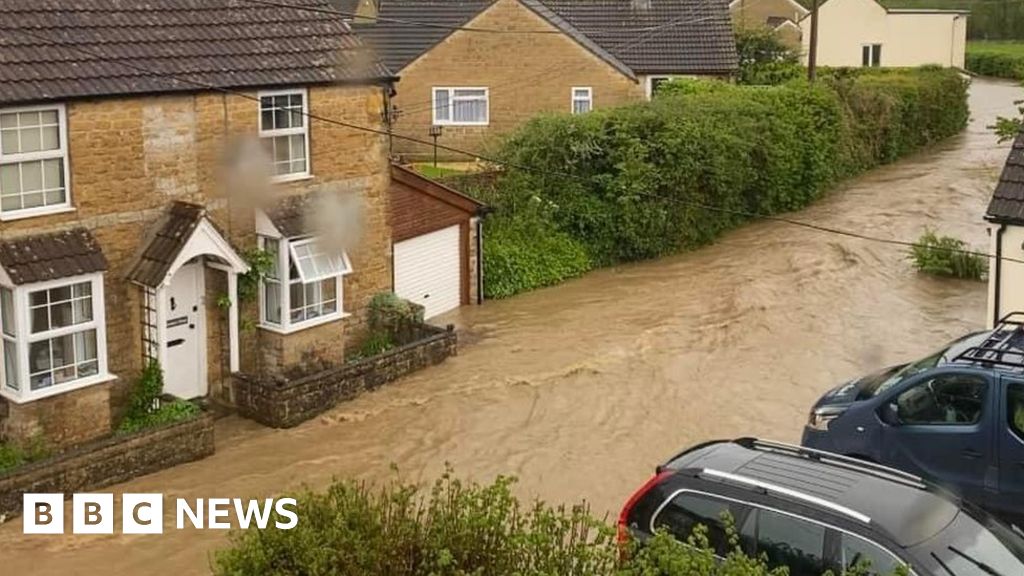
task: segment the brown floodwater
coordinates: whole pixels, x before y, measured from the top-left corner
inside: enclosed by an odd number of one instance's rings
[[[552,501],[590,500],[596,510],[614,512],[660,461],[683,447],[711,438],[755,435],[796,442],[812,402],[828,387],[877,366],[919,356],[955,336],[984,324],[986,291],[983,283],[932,279],[916,274],[899,247],[833,236],[776,222],[757,222],[728,234],[713,246],[673,257],[598,271],[564,285],[460,311],[448,319],[462,327],[463,344],[458,357],[340,407],[293,430],[273,431],[234,417],[219,421],[215,456],[110,488],[109,492],[161,492],[171,498],[252,497],[272,495],[307,484],[319,488],[336,476],[376,480],[393,478],[392,463],[407,480],[431,479],[450,463],[459,474],[485,481],[504,473],[518,476],[520,494]],[[1021,92],[1014,84],[976,80],[971,91],[972,121],[967,131],[934,148],[851,181],[793,218],[888,238],[916,239],[925,225],[987,247],[982,215],[1007,150],[984,128],[997,114],[1010,115]],[[17,519],[0,528],[0,560],[3,574],[179,575],[208,573],[210,552],[227,544],[224,532],[168,529],[162,536],[23,536]]]

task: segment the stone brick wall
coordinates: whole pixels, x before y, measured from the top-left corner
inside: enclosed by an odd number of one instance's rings
[[[605,108],[644,100],[644,88],[564,34],[477,34],[457,31],[398,73],[401,77],[393,103],[401,110],[394,131],[430,141],[428,131],[432,121],[432,87],[488,87],[490,91],[490,124],[486,126],[446,126],[438,144],[480,152],[493,145],[498,137],[542,112],[569,112],[571,108],[571,88],[576,87],[593,87],[593,107]],[[552,31],[557,29],[515,0],[500,0],[466,25],[475,27],[530,31]],[[425,159],[432,156],[431,147],[394,139],[395,151],[410,159]],[[461,159],[442,150],[439,155],[444,158]]]
[[[86,444],[52,458],[27,465],[0,475],[0,517],[16,515],[21,511],[23,494],[27,492],[71,494],[77,492],[93,491],[180,464],[201,459],[214,453],[214,421],[209,413],[195,419],[161,428],[143,431],[132,435],[114,437]]]
[[[440,363],[457,352],[457,337],[454,330],[421,325],[419,339],[377,356],[296,379],[241,376],[235,378],[234,394],[237,407],[243,415],[265,425],[277,428],[293,427],[328,410],[340,402],[351,399],[365,391],[372,390],[422,368]]]
[[[35,401],[32,410],[56,421],[92,417],[100,429],[118,417],[142,365],[141,291],[125,280],[147,234],[173,199],[205,204],[216,224],[239,251],[255,245],[253,208],[258,198],[227,197],[223,181],[225,158],[237,139],[258,136],[259,103],[241,96],[215,93],[199,93],[67,101],[70,173],[68,180],[74,211],[2,223],[0,239],[81,227],[92,230],[110,264],[105,283],[108,360],[110,372],[120,377],[118,383],[95,390],[110,395],[110,408],[93,410],[82,416],[68,400],[57,397]],[[358,194],[362,199],[361,241],[349,251],[354,271],[344,279],[344,306],[353,316],[328,326],[285,337],[263,337],[261,329],[241,330],[242,367],[248,370],[284,370],[290,362],[302,362],[310,355],[325,361],[335,361],[343,355],[344,333],[364,325],[366,305],[374,293],[391,289],[391,235],[386,225],[389,174],[386,139],[379,135],[314,120],[310,122],[311,178],[271,186],[270,198],[321,190]],[[309,86],[309,108],[313,115],[374,128],[383,127],[384,88],[379,86],[327,86]],[[223,272],[210,272],[206,296],[208,365],[211,394],[223,401],[229,397],[226,353],[227,315],[215,307],[217,297],[227,291]],[[256,324],[258,311],[254,303],[242,303],[242,318]],[[66,433],[67,438],[85,439],[89,434]]]
[[[23,441],[42,435],[48,445],[58,448],[86,441],[109,434],[112,420],[109,397],[111,383],[91,386],[34,402],[19,404],[9,401],[5,407],[6,417],[0,419],[0,439]]]

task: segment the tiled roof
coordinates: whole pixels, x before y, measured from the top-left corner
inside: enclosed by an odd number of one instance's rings
[[[393,76],[351,32],[341,16],[327,12],[257,5],[240,0],[2,0],[0,8],[0,104],[90,96],[198,90],[205,86],[236,88],[336,82],[380,81]],[[328,0],[286,0],[307,7],[331,8]]]
[[[376,48],[378,57],[392,70],[399,71],[453,32],[452,28],[464,26],[467,22],[492,4],[494,0],[382,0],[379,15],[383,19],[407,21],[411,23],[382,21],[372,24],[353,23],[353,30],[370,44]],[[340,10],[354,13],[357,2],[349,0],[351,5],[341,5]]]
[[[206,213],[205,209],[199,205],[176,201],[171,204],[167,212],[153,230],[152,236],[128,275],[128,280],[153,288],[160,286],[163,282],[174,261],[190,238]]]
[[[542,0],[519,0],[526,6],[615,67],[628,69],[628,74],[667,73],[719,74],[733,72],[738,66],[727,0]],[[384,20],[404,20],[426,25],[380,21],[375,24],[355,24],[354,29],[378,50],[379,56],[393,70],[400,70],[452,33],[452,27],[464,26],[495,0],[381,0],[380,17]],[[343,10],[352,11],[355,4],[352,0],[338,0]],[[633,7],[646,2],[647,7]]]
[[[738,63],[732,26],[727,0],[542,0],[540,1],[631,68],[636,74],[665,73],[697,73],[718,74],[736,71]],[[646,32],[635,32],[642,28]]]
[[[1017,224],[1024,224],[1024,131],[1020,131],[1013,144],[987,210],[986,219]]]
[[[98,243],[89,231],[83,228],[77,228],[72,230],[54,233],[37,235],[0,242],[0,265],[15,285],[30,284],[107,270],[107,262]]]

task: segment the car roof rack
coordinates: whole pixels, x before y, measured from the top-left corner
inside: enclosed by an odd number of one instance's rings
[[[1024,350],[1019,345],[1024,337],[1024,311],[1015,311],[1007,314],[996,321],[994,329],[981,345],[967,348],[955,356],[950,362],[964,361],[973,362],[1019,369],[1024,369]],[[1004,358],[1008,355],[1015,358]]]
[[[886,480],[896,482],[911,487],[926,490],[930,488],[926,481],[919,476],[877,463],[805,447],[780,442],[765,440],[749,437],[734,439],[734,443],[749,449],[783,454],[815,461],[827,465],[862,473]]]
[[[733,473],[728,473],[713,469],[705,468],[697,472],[702,477],[740,485],[744,487],[757,489],[770,494],[776,494],[784,496],[809,504],[835,512],[867,524],[871,524],[871,518],[867,515],[842,505],[831,502],[822,498],[760,480]]]

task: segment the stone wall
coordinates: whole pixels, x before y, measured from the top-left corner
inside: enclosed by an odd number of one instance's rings
[[[195,419],[126,436],[116,436],[82,445],[52,458],[29,464],[0,474],[0,518],[21,512],[24,492],[68,494],[93,491],[180,464],[201,459],[214,453],[214,423],[212,415],[206,413]]]
[[[372,390],[425,367],[438,364],[457,353],[457,336],[452,328],[443,329],[421,324],[418,339],[379,355],[296,379],[243,376],[236,376],[234,390],[235,403],[241,414],[265,425],[277,428],[293,427],[328,410],[340,402],[352,399],[363,392]]]
[[[0,399],[0,439],[21,443],[42,435],[48,446],[60,448],[91,440],[109,434],[112,420],[109,398],[111,383],[103,383],[22,404]]]
[[[489,87],[490,123],[486,126],[445,126],[439,144],[481,153],[499,137],[542,112],[571,112],[571,91],[573,87],[592,87],[594,108],[606,108],[644,100],[644,87],[564,34],[478,34],[457,31],[398,73],[401,77],[393,102],[401,112],[394,128],[397,133],[430,141],[429,128],[432,123],[432,87]],[[469,22],[467,26],[527,31],[558,31],[553,26],[516,0],[501,0]],[[410,159],[426,159],[432,157],[432,147],[395,138],[395,151]],[[463,159],[441,150],[439,156],[452,159]]]

